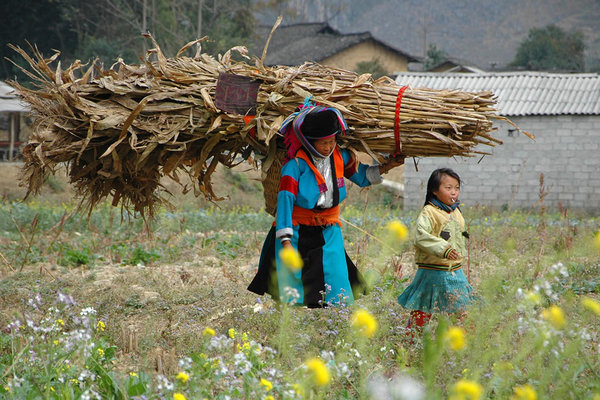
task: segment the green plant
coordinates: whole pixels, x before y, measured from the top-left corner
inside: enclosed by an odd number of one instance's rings
[[[7,334],[0,343],[0,350],[3,355],[0,367],[0,393],[3,398],[49,398],[66,399],[98,396],[102,393],[102,398],[123,398],[119,383],[112,371],[117,349],[106,341],[103,335],[106,326],[105,322],[97,319],[95,310],[88,307],[78,310],[71,296],[58,293],[53,306],[45,305],[39,293],[29,299],[27,312],[17,316],[6,328]]]
[[[0,250],[9,262],[22,260],[23,240],[8,212],[12,213],[29,238],[30,220],[38,213],[40,226],[31,243],[29,260],[21,272],[4,268],[0,291],[3,306],[0,318],[0,398],[82,398],[86,396],[113,399],[138,398],[159,399],[181,394],[187,398],[273,398],[289,400],[303,398],[324,399],[393,398],[391,393],[407,386],[418,388],[422,399],[453,399],[466,389],[481,390],[480,398],[509,398],[527,385],[541,398],[592,398],[600,392],[599,363],[593,356],[598,347],[599,317],[594,311],[600,289],[600,252],[592,240],[600,227],[600,217],[576,213],[545,209],[503,211],[480,207],[463,207],[471,235],[471,281],[479,298],[463,317],[436,314],[423,333],[411,340],[404,330],[409,314],[396,303],[415,270],[412,264],[413,248],[409,241],[398,243],[389,234],[402,235],[398,220],[411,229],[416,212],[391,210],[361,196],[360,207],[350,204],[341,211],[348,253],[369,280],[371,291],[349,307],[314,309],[276,305],[271,299],[250,294],[245,288],[254,273],[261,243],[273,218],[248,208],[206,209],[185,208],[157,213],[153,237],[142,234],[138,221],[115,222],[109,227],[110,206],[93,211],[90,225],[75,215],[64,219],[65,208],[39,203],[1,204],[0,221],[9,214],[7,233],[0,242]],[[78,258],[89,249],[90,262],[99,264],[92,269],[51,266],[52,277],[39,268],[38,259],[62,259],[70,251]],[[379,326],[370,338],[356,334],[353,316],[356,310],[368,310]],[[447,331],[456,327],[464,329],[464,348],[450,346]],[[567,252],[563,246],[546,246],[540,257],[540,234],[549,243],[563,243],[568,232],[573,239]],[[324,367],[330,378],[319,387],[311,375]],[[153,268],[128,268],[123,260],[134,263],[153,262]],[[74,304],[94,304],[95,314]],[[90,323],[83,325],[83,309]]]
[[[76,266],[87,265],[91,262],[92,258],[91,252],[89,248],[84,248],[82,249],[70,249],[66,250],[64,257],[60,260],[62,265],[67,265]]]
[[[136,247],[133,251],[132,255],[128,258],[123,260],[124,264],[132,265],[136,265],[141,264],[146,265],[152,262],[152,261],[160,259],[161,255],[153,250],[148,251],[141,247]]]
[[[382,65],[378,57],[368,61],[362,61],[357,63],[355,70],[358,74],[370,73],[375,80],[387,74],[387,72]]]

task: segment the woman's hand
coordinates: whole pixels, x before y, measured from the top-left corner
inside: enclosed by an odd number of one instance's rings
[[[293,247],[290,240],[286,240],[282,241],[282,246],[284,249],[287,248],[293,248]]]
[[[405,160],[405,156],[401,155],[398,155],[388,160],[383,164],[379,166],[379,170],[380,174],[384,174],[386,173],[393,168],[404,164]]]
[[[459,259],[460,258],[460,254],[455,250],[453,249],[448,253],[447,257],[449,260],[453,260],[454,261]]]

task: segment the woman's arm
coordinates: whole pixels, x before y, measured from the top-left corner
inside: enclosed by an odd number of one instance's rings
[[[278,193],[276,220],[276,238],[280,239],[286,237],[291,237],[293,234],[292,213],[298,190],[299,172],[299,164],[295,160],[291,160],[282,167],[282,168],[279,192]]]
[[[392,158],[383,164],[370,166],[362,163],[358,163],[355,153],[343,148],[342,153],[344,161],[344,176],[360,187],[365,187],[374,184],[379,184],[382,180],[381,174],[386,173],[394,167],[404,164],[404,156],[399,156]]]

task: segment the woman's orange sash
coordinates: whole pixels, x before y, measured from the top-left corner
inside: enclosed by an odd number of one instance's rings
[[[299,224],[303,225],[316,226],[336,224],[341,227],[341,223],[339,219],[339,205],[334,207],[320,210],[316,209],[308,209],[296,206],[294,206],[292,214],[292,222],[294,226]]]

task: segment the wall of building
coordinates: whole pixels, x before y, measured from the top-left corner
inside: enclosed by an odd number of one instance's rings
[[[548,193],[543,201],[547,207],[556,208],[560,205],[569,209],[582,209],[600,212],[600,116],[565,116],[540,116],[512,117],[511,120],[524,130],[536,135],[535,142],[517,132],[509,132],[513,127],[504,122],[497,123],[498,131],[493,134],[505,143],[496,147],[480,146],[476,149],[493,153],[488,156],[472,158],[423,158],[417,160],[417,171],[412,159],[408,159],[405,166],[405,208],[421,207],[424,200],[428,177],[433,170],[440,167],[450,167],[460,175],[463,182],[461,190],[461,201],[469,206],[477,204],[502,208],[530,208],[539,206],[540,190],[540,174],[544,174],[544,186]]]
[[[406,57],[401,56],[385,47],[378,44],[375,41],[369,40],[353,46],[338,53],[331,57],[324,59],[319,63],[348,70],[355,70],[359,62],[371,61],[378,58],[380,64],[389,75],[395,71],[407,71],[408,64]]]
[[[31,126],[26,113],[6,112],[0,112],[0,161],[4,161],[19,157],[20,153],[20,146],[27,141],[31,132]],[[11,131],[13,142],[11,147]]]

